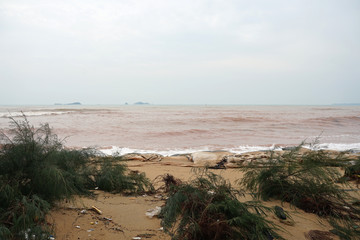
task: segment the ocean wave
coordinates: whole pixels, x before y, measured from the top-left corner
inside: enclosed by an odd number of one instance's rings
[[[337,143],[320,143],[322,144],[318,144],[312,145],[313,144],[306,145],[303,147],[313,150],[326,150],[343,151],[347,151],[360,152],[360,143],[351,143],[347,144]]]
[[[24,115],[28,117],[33,116],[41,116],[54,115],[58,115],[67,114],[72,112],[74,111],[28,111],[24,112],[16,112],[0,113],[0,117],[2,118],[17,117],[21,117]]]
[[[279,151],[284,150],[285,146],[274,145],[270,146],[258,146],[244,145],[242,146],[234,147],[217,149],[210,147],[189,148],[181,149],[156,150],[146,149],[135,149],[131,148],[114,146],[108,147],[98,148],[98,151],[105,155],[110,156],[119,156],[127,154],[136,153],[143,154],[148,153],[152,153],[159,154],[165,156],[169,156],[185,154],[190,154],[195,152],[212,151],[223,151],[230,152],[236,154],[241,154],[253,152],[264,151]],[[304,147],[313,150],[324,150],[347,151],[360,152],[360,143],[343,144],[331,143],[324,143],[320,144],[305,144]]]

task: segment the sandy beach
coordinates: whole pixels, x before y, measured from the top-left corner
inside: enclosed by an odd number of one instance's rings
[[[157,193],[152,195],[131,196],[127,196],[120,194],[113,194],[95,190],[95,198],[76,197],[73,201],[61,203],[49,214],[49,220],[53,225],[56,239],[61,240],[84,239],[102,239],[106,240],[115,239],[170,239],[170,236],[163,232],[160,223],[160,219],[156,217],[150,218],[145,213],[150,209],[163,206],[165,202],[162,197],[166,194]],[[273,214],[269,214],[267,218],[277,224],[281,231],[278,233],[286,239],[307,239],[304,234],[312,230],[330,231],[332,228],[326,220],[316,216],[315,214],[307,213],[288,204],[277,201],[268,201],[262,203],[268,207],[280,206],[291,215],[292,219],[281,221]],[[178,156],[174,157],[165,157],[160,160],[156,159],[152,161],[138,160],[126,161],[129,169],[147,173],[146,176],[154,182],[156,188],[156,177],[160,175],[170,174],[184,181],[190,181],[194,176],[193,168],[201,166],[189,161],[187,156]],[[212,169],[212,171],[222,176],[236,186],[236,181],[242,178],[243,174],[240,168],[233,168],[229,167],[225,169]],[[263,152],[245,154],[247,158],[256,157],[266,154]],[[251,200],[251,196],[247,194],[241,201]],[[93,210],[92,205],[101,210],[101,214]],[[224,153],[217,153],[214,155],[221,155]]]

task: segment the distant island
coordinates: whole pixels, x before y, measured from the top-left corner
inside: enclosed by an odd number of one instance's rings
[[[134,103],[134,105],[149,105],[149,103],[145,102],[140,102],[142,101]]]
[[[64,104],[60,103],[55,103],[55,105],[81,105],[81,103],[79,102],[74,102],[72,103],[68,103]]]

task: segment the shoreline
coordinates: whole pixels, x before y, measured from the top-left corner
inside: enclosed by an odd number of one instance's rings
[[[298,146],[298,144],[269,144],[267,145],[244,145],[236,147],[223,148],[207,147],[200,147],[177,149],[158,150],[142,149],[123,147],[113,146],[95,147],[94,149],[100,153],[109,156],[120,156],[128,154],[157,154],[162,155],[165,157],[170,157],[175,155],[190,154],[198,152],[228,152],[234,154],[242,154],[255,152],[262,151],[281,151],[290,149]],[[314,150],[321,150],[332,151],[345,152],[360,153],[360,142],[358,143],[323,143],[315,144],[307,143],[303,145],[303,148]]]

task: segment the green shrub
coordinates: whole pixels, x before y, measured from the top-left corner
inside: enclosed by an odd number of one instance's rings
[[[209,172],[202,174],[190,183],[181,183],[170,188],[169,197],[161,212],[163,218],[161,223],[165,231],[169,233],[173,239],[185,239],[189,240],[214,239],[272,239],[271,235],[280,239],[282,238],[275,232],[275,226],[264,218],[266,208],[255,202],[241,202],[236,198],[243,194],[232,188],[230,184],[221,177]]]
[[[139,193],[150,192],[155,191],[149,179],[147,179],[144,173],[129,171],[125,165],[118,162],[116,158],[113,159],[106,157],[101,164],[100,170],[96,173],[95,177],[95,181],[99,189],[110,192],[120,193],[118,192],[133,193]]]
[[[320,216],[327,216],[337,222],[349,223],[349,220],[357,222],[360,220],[360,209],[349,203],[354,199],[345,191],[339,186],[338,181],[341,175],[336,167],[331,166],[342,166],[342,153],[335,157],[330,156],[327,152],[321,151],[308,151],[300,152],[301,145],[289,152],[277,157],[273,153],[267,163],[259,167],[256,163],[243,168],[245,172],[244,178],[241,181],[242,186],[251,191],[255,197],[263,200],[278,199],[289,203],[307,212],[315,213]],[[348,224],[339,224],[344,227],[351,226]],[[353,230],[347,228],[350,232]]]
[[[0,133],[0,235],[0,239],[24,239],[26,235],[36,239],[47,239],[49,231],[44,223],[45,215],[55,201],[70,198],[75,194],[91,194],[90,190],[97,186],[107,191],[139,193],[154,189],[144,173],[129,173],[125,165],[115,164],[119,157],[108,157],[98,158],[102,163],[98,171],[98,162],[90,161],[96,157],[92,150],[73,150],[65,149],[62,143],[52,131],[48,124],[43,124],[37,129],[30,125],[27,119],[24,115],[22,120],[17,121],[12,117],[10,134]]]

